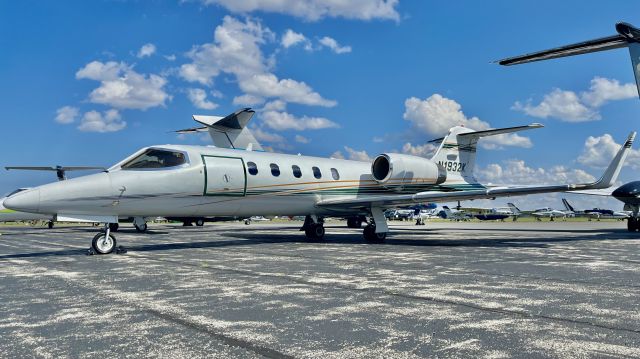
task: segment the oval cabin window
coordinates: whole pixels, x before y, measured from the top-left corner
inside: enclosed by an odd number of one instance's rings
[[[280,174],[280,170],[278,165],[273,163],[271,163],[270,166],[272,175],[276,177],[278,177]]]
[[[332,179],[333,178],[335,180],[339,180],[340,176],[338,170],[335,168],[331,168]]]
[[[257,175],[258,173],[257,165],[253,162],[248,162],[247,165],[248,173],[252,175]]]
[[[299,166],[295,165],[293,165],[292,168],[292,170],[294,177],[299,178],[302,176],[301,170]]]
[[[312,169],[313,174],[316,179],[320,179],[322,176],[321,172],[319,168],[314,166]]]

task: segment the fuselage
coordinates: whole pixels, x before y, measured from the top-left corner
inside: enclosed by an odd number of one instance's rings
[[[377,183],[371,175],[371,164],[367,162],[200,146],[164,145],[144,148],[104,172],[48,184],[25,191],[8,199],[7,203],[10,207],[37,213],[46,213],[82,215],[153,216],[224,216],[281,215],[293,216],[313,214],[322,215],[339,215],[359,213],[360,210],[334,210],[317,207],[316,202],[328,198],[352,198],[360,196],[409,193],[431,190],[456,190],[456,184],[430,185],[422,183],[407,183],[401,188],[389,189]],[[153,164],[153,154],[164,159],[158,164]],[[158,155],[162,151],[173,154],[172,156]],[[176,165],[165,166],[170,162]]]

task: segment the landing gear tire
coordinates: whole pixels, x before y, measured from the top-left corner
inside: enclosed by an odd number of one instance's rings
[[[640,229],[640,224],[638,220],[638,218],[633,217],[629,217],[627,221],[627,228],[629,232],[634,232]]]
[[[51,229],[54,227],[54,223],[53,221],[49,221],[48,224],[48,228]]]
[[[312,224],[305,229],[305,234],[309,239],[320,240],[324,238],[325,232],[324,226],[321,224]]]
[[[134,225],[134,226],[137,232],[141,232],[142,233],[146,232],[148,228],[146,223],[140,226],[135,224]]]
[[[110,223],[109,226],[110,227],[110,231],[114,231],[114,232],[118,231],[119,227],[119,224],[117,223]]]
[[[204,219],[197,219],[195,222],[196,226],[200,227],[204,226]]]
[[[348,218],[347,221],[347,227],[350,228],[361,228],[362,224],[362,222],[360,219],[356,218]]]
[[[364,228],[363,235],[365,239],[366,240],[371,243],[383,243],[386,238],[387,233],[375,233],[375,226],[369,225]]]
[[[108,239],[105,232],[100,232],[93,237],[92,244],[92,249],[98,254],[107,254],[112,253],[116,246],[116,239],[113,235],[109,234]]]

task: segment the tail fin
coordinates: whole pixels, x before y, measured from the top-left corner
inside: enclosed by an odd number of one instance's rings
[[[573,206],[569,203],[567,199],[563,198],[562,197],[562,201],[566,210],[571,212],[575,212],[575,210]]]
[[[431,159],[447,171],[447,182],[455,182],[478,183],[473,175],[476,153],[477,143],[480,137],[492,136],[525,130],[544,127],[540,124],[535,123],[530,125],[479,131],[474,131],[465,127],[457,126],[450,129],[448,134],[444,137],[430,141],[431,143],[436,142],[441,142],[440,146]]]
[[[451,217],[453,213],[452,212],[448,206],[444,206],[442,207],[445,214],[445,219],[449,218]]]
[[[175,131],[177,133],[188,133],[208,131],[216,147],[253,150],[262,151],[262,147],[256,139],[251,131],[247,126],[255,112],[249,108],[245,108],[239,110],[224,117],[216,116],[211,116],[193,115],[193,120],[205,126],[201,127],[191,128]]]
[[[640,94],[640,30],[627,23],[619,22],[614,26],[619,34],[611,36],[582,42],[551,49],[523,55],[508,58],[497,61],[500,65],[507,66],[552,59],[594,52],[610,50],[624,47],[628,47],[631,58],[636,83]]]
[[[513,204],[514,203],[507,203],[508,206],[512,211],[514,215],[518,215],[522,213],[521,212],[518,207]]]

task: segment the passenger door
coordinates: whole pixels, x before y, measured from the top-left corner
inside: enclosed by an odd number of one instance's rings
[[[243,158],[202,155],[205,171],[204,196],[246,196],[246,173]]]

